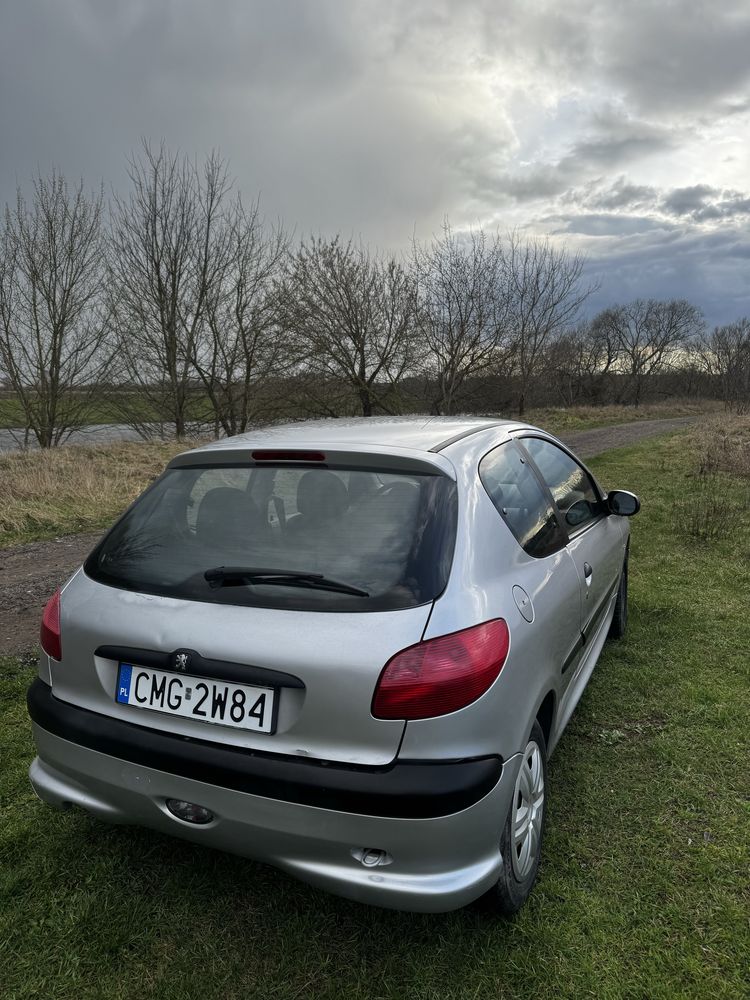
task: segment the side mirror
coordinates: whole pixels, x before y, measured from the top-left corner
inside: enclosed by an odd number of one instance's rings
[[[640,509],[640,500],[636,495],[630,492],[621,490],[615,490],[608,493],[606,501],[609,512],[616,515],[629,517],[637,514]]]

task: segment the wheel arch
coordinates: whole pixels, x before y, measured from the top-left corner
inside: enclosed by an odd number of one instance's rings
[[[543,698],[537,710],[535,717],[541,728],[544,735],[545,743],[546,747],[549,753],[550,740],[555,713],[556,705],[556,695],[554,690],[550,689]]]

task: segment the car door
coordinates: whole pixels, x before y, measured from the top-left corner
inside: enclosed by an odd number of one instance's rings
[[[618,518],[610,517],[603,508],[601,492],[590,473],[568,452],[552,442],[540,437],[524,436],[520,442],[551,494],[557,511],[565,527],[568,537],[567,547],[577,568],[580,582],[581,604],[581,630],[584,648],[597,631],[609,607],[618,585],[624,554],[624,538]]]
[[[550,496],[525,452],[513,441],[491,450],[479,463],[480,480],[498,512],[511,531],[527,558],[518,560],[512,570],[513,594],[522,615],[535,625],[532,631],[534,651],[529,653],[529,659],[555,663],[557,672],[576,659],[580,646],[580,587],[577,570],[566,546],[567,537]]]

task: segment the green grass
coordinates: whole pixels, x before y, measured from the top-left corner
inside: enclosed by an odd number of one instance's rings
[[[81,422],[85,424],[109,424],[125,422],[126,418],[123,413],[122,409],[117,406],[117,396],[92,399],[86,409]],[[15,428],[24,427],[26,422],[23,409],[17,397],[7,394],[0,397],[0,428]],[[157,421],[160,417],[146,399],[139,402],[135,410],[139,419],[145,421]],[[133,405],[131,401],[131,410]]]
[[[4,428],[9,427],[22,427],[25,422],[22,408],[17,398],[13,397],[0,398],[0,427]]]
[[[34,667],[18,660],[0,661],[0,993],[5,998],[251,998],[529,998],[638,998],[642,1000],[742,998],[748,993],[750,830],[750,689],[747,658],[750,647],[750,531],[710,545],[689,542],[675,531],[674,503],[689,489],[691,455],[682,435],[611,453],[591,462],[606,485],[636,489],[644,508],[633,524],[630,625],[626,639],[608,646],[550,766],[549,815],[540,880],[528,905],[514,922],[495,921],[477,910],[423,917],[371,909],[325,895],[266,867],[140,830],[108,827],[78,812],[58,813],[36,802],[25,775],[33,751],[22,697]]]

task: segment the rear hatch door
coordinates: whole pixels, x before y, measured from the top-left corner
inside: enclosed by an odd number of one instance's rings
[[[322,613],[206,604],[120,590],[95,582],[80,571],[65,589],[61,602],[62,662],[50,661],[54,696],[78,706],[128,722],[189,737],[268,752],[371,765],[387,764],[396,757],[405,723],[374,719],[371,713],[372,696],[383,665],[399,650],[421,640],[432,605],[379,613]],[[230,671],[236,681],[243,666],[256,685],[254,668],[282,672],[300,680],[303,686],[275,688],[278,705],[275,733],[258,733],[116,702],[120,655],[112,656],[112,647],[169,654],[171,670],[178,650],[191,650],[208,660],[240,664],[240,672]],[[137,666],[138,654],[130,651],[126,658]]]

